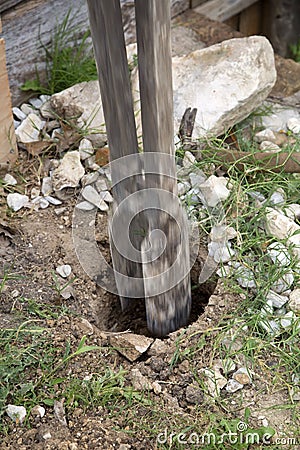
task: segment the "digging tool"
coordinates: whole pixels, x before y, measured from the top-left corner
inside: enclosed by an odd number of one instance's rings
[[[129,155],[135,155],[128,168],[126,163],[112,164],[112,180],[115,205],[115,215],[112,220],[119,225],[115,228],[121,231],[127,223],[127,214],[131,214],[133,219],[128,232],[132,246],[137,250],[139,255],[135,260],[121,253],[117,247],[114,232],[110,233],[110,245],[117,287],[123,310],[128,304],[131,297],[145,298],[148,329],[155,335],[163,336],[186,324],[189,318],[191,299],[189,269],[189,252],[187,222],[178,201],[173,139],[173,108],[170,31],[170,0],[135,0],[138,52],[138,59],[142,120],[144,159],[139,157],[136,130],[119,0],[87,0],[93,42],[98,70],[100,87],[109,145],[111,162]],[[143,200],[143,207],[141,211],[134,200],[136,193],[141,193]],[[126,214],[119,213],[126,200]],[[136,227],[144,231],[138,235],[134,233]],[[142,283],[135,284],[134,280],[142,278]],[[138,292],[132,292],[137,285]]]

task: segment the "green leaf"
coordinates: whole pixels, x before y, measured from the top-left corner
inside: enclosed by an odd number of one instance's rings
[[[96,350],[100,350],[102,348],[99,346],[86,346],[79,348],[75,351],[73,355],[75,356],[83,353]]]
[[[47,406],[53,406],[54,404],[54,399],[48,398],[45,399],[41,401]]]

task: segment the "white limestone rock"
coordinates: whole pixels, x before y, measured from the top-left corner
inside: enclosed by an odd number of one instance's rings
[[[293,117],[289,119],[288,118],[287,124],[287,128],[295,134],[299,134],[300,132],[300,117]]]
[[[20,406],[9,404],[8,406],[7,404],[6,411],[7,415],[17,424],[22,424],[26,416],[27,412],[25,407],[24,406]]]
[[[80,156],[81,160],[84,160],[88,158],[94,154],[94,149],[93,145],[89,139],[84,138],[80,141],[79,148]]]
[[[219,203],[227,199],[230,193],[229,189],[227,187],[228,180],[224,177],[216,177],[215,175],[211,175],[205,182],[199,185],[200,190],[203,197],[204,204],[205,204],[209,207],[215,207]]]
[[[272,203],[274,205],[281,205],[285,203],[286,199],[286,195],[283,189],[279,188],[275,192],[274,191],[270,197],[270,203]]]
[[[266,251],[268,255],[272,261],[275,265],[284,267],[289,266],[291,262],[291,258],[289,254],[288,250],[285,245],[279,242],[275,242],[273,243],[272,243],[268,246]]]
[[[196,159],[194,155],[189,151],[186,151],[184,156],[183,159],[182,163],[184,168],[188,168],[192,166],[193,166],[196,161]]]
[[[15,212],[19,211],[22,208],[27,205],[29,201],[29,197],[27,195],[23,195],[18,193],[9,193],[7,196],[7,203],[10,208]]]
[[[256,286],[255,277],[253,271],[251,270],[247,267],[243,265],[240,265],[240,266],[236,268],[235,273],[237,276],[237,281],[240,286],[244,288],[255,288]]]
[[[270,105],[272,109],[273,113],[271,114],[264,115],[261,120],[264,127],[278,132],[287,130],[287,122],[292,118],[300,118],[299,110],[291,108],[288,108],[284,105],[275,105],[271,103],[266,103],[266,105]]]
[[[59,191],[67,187],[78,187],[79,183],[85,172],[84,168],[80,161],[80,155],[79,151],[71,151],[66,153],[60,162],[59,166],[53,171],[52,177],[53,187],[55,191]]]
[[[241,390],[244,386],[244,385],[233,379],[230,379],[227,384],[225,388],[227,392],[232,393],[237,392],[235,391]]]
[[[53,192],[53,185],[51,177],[44,177],[42,180],[41,190],[42,194],[46,196]]]
[[[18,142],[25,144],[28,143],[35,142],[40,140],[40,133],[46,123],[37,115],[31,112],[23,121],[20,125],[15,131],[17,138]]]
[[[272,208],[266,208],[265,227],[266,232],[272,236],[278,239],[285,239],[290,236],[294,233],[300,230],[300,226],[298,225],[292,220],[279,211]]]
[[[299,221],[300,215],[300,204],[291,204],[289,205],[284,207],[283,209],[283,213],[288,217],[293,220],[298,219]]]
[[[186,56],[173,58],[173,78],[174,100],[175,131],[179,129],[180,122],[187,107],[198,108],[192,137],[197,138],[208,134],[213,135],[223,134],[225,130],[244,119],[261,104],[268,95],[276,81],[276,74],[273,49],[268,40],[261,36],[252,36],[245,38],[231,39],[204,49],[195,51]]]
[[[209,135],[217,136],[224,133],[230,127],[244,119],[259,106],[267,97],[276,81],[276,73],[272,46],[266,38],[261,36],[252,36],[243,38],[231,39],[204,49],[197,50],[184,56],[177,56],[172,59],[174,113],[174,128],[177,132],[186,107],[197,108],[197,113],[193,133],[193,139]],[[132,72],[132,87],[136,116],[138,132],[141,133],[141,120],[139,94],[138,72],[135,68]]]
[[[227,379],[222,375],[219,368],[215,367],[213,369],[207,368],[203,368],[199,371],[205,378],[205,382],[207,389],[209,393],[212,397],[218,397],[220,394],[221,389],[223,389],[227,383]]]
[[[296,320],[297,322],[297,317],[294,311],[290,311],[280,318],[280,325],[284,328],[288,328],[292,326],[293,325]]]
[[[90,211],[94,209],[95,207],[96,206],[87,201],[84,201],[79,203],[76,206],[76,208],[84,211]]]
[[[90,185],[86,185],[82,191],[82,197],[87,201],[98,208],[103,211],[107,211],[109,208],[105,201],[104,200],[94,187]]]
[[[213,257],[214,261],[218,263],[221,262],[225,263],[229,261],[233,257],[235,253],[233,249],[231,247],[231,243],[229,242],[210,242],[208,245],[208,256],[209,256]]]
[[[69,119],[76,117],[76,123],[79,128],[84,128],[87,132],[86,137],[95,145],[103,146],[107,141],[107,137],[104,122],[104,117],[98,81],[93,81],[80,83],[52,96],[50,102],[52,109],[60,116]]]
[[[277,152],[281,151],[281,149],[276,143],[269,141],[266,140],[266,141],[261,142],[259,147],[261,151],[266,152],[274,153]]]
[[[281,295],[271,290],[267,293],[266,298],[267,303],[269,301],[270,301],[273,307],[278,309],[283,307],[287,302],[288,301],[288,297]]]
[[[286,272],[281,276],[272,284],[271,289],[277,293],[281,294],[289,290],[294,282],[294,277],[293,272],[290,270]]]
[[[65,265],[60,265],[56,267],[56,271],[61,277],[66,278],[71,274],[72,270],[71,266],[67,264],[63,264]]]
[[[216,242],[225,242],[234,238],[237,237],[237,233],[235,229],[231,227],[224,225],[217,225],[212,227],[211,231],[209,236],[210,236],[211,241]]]
[[[265,141],[271,142],[275,142],[276,138],[276,137],[273,131],[269,129],[265,129],[255,134],[254,139],[256,142],[261,143]]]
[[[300,312],[300,288],[296,288],[290,293],[289,298],[289,300],[288,305],[289,309],[299,314]]]
[[[8,185],[12,186],[17,185],[17,181],[11,174],[7,173],[4,177],[3,180],[6,185]]]

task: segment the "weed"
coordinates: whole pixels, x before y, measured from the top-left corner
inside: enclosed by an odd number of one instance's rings
[[[40,37],[40,44],[44,52],[45,60],[45,82],[43,82],[38,71],[36,69],[36,78],[27,82],[22,86],[22,90],[27,91],[33,91],[39,94],[47,94],[51,95],[61,91],[80,82],[93,80],[97,80],[97,69],[90,42],[89,43],[90,31],[86,31],[81,38],[78,38],[78,30],[76,27],[76,14],[71,15],[70,10],[61,23],[56,25],[49,45],[42,42]]]
[[[6,284],[8,281],[20,279],[23,277],[20,274],[16,273],[12,273],[11,270],[13,268],[4,268],[4,271],[1,277],[0,278],[0,294],[5,290]]]
[[[292,55],[292,57],[296,62],[300,62],[300,39],[297,43],[290,46],[290,50]]]

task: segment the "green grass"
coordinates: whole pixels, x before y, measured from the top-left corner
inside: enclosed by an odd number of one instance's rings
[[[218,358],[224,361],[241,361],[264,379],[271,398],[273,392],[283,389],[289,399],[286,404],[276,405],[270,408],[282,410],[288,409],[294,418],[293,436],[300,436],[299,413],[299,406],[292,396],[293,390],[300,390],[293,381],[294,377],[300,377],[300,317],[286,329],[282,328],[275,334],[269,333],[260,326],[263,320],[276,320],[277,316],[272,312],[262,312],[266,295],[274,283],[288,271],[293,269],[294,277],[293,287],[299,287],[300,283],[299,271],[296,266],[297,260],[292,254],[292,247],[284,240],[277,239],[265,232],[263,227],[268,207],[272,207],[270,197],[277,189],[283,189],[286,197],[285,207],[290,204],[299,202],[300,181],[299,174],[275,173],[269,169],[264,171],[251,161],[244,165],[244,170],[239,169],[238,161],[227,166],[226,176],[231,184],[230,195],[219,209],[227,226],[232,226],[238,233],[238,237],[232,241],[235,253],[234,260],[243,264],[253,271],[257,289],[253,290],[240,287],[237,281],[237,274],[234,268],[222,281],[227,291],[242,296],[232,313],[226,316],[208,330],[195,332],[194,336],[183,335],[176,341],[176,347],[171,364],[172,369],[187,358],[196,372],[195,378],[201,389],[205,390],[205,385],[197,374],[197,367],[193,366],[194,361],[199,365],[198,358],[209,352],[211,362]],[[191,173],[201,169],[208,177],[212,173],[211,166],[220,167],[225,165],[218,155],[218,150],[225,147],[229,132],[227,136],[202,143],[201,159],[191,168]],[[232,130],[236,138],[240,151],[259,152],[257,143],[253,142],[253,136],[260,129],[260,111]],[[266,254],[266,247],[275,240],[285,244],[291,256],[291,264],[287,267],[277,267]],[[218,417],[216,427],[210,425],[209,430],[221,432],[225,427],[236,424],[228,399],[222,395],[214,401],[225,411],[223,420]],[[207,236],[214,224],[213,211],[208,209],[205,217],[198,215],[198,225]],[[294,136],[296,143],[285,146],[284,151],[289,153],[300,150],[300,136]],[[249,194],[254,191],[259,191],[267,199],[264,204],[258,205]],[[227,336],[231,336],[232,344],[229,348],[222,343]],[[218,445],[203,447],[209,449],[226,448]],[[249,448],[237,444],[229,448]],[[188,208],[192,204],[188,197],[185,203]],[[267,448],[282,449],[279,444]],[[179,149],[176,155],[181,159],[183,155]],[[250,133],[244,133],[245,127],[250,127]],[[239,396],[233,394],[236,401]],[[212,154],[212,148],[217,150]]]
[[[45,76],[41,74],[36,70],[36,75],[35,79],[26,81],[22,87],[23,91],[32,91],[38,94],[47,94],[51,95],[61,91],[80,82],[93,80],[97,79],[97,69],[91,46],[88,39],[90,35],[89,29],[80,37],[76,24],[76,13],[72,14],[70,10],[61,23],[57,24],[52,34],[50,44],[45,44],[40,40],[40,44],[44,53],[44,65]]]
[[[296,62],[300,62],[300,39],[296,44],[292,45],[290,45],[290,49],[292,56],[292,57]]]

